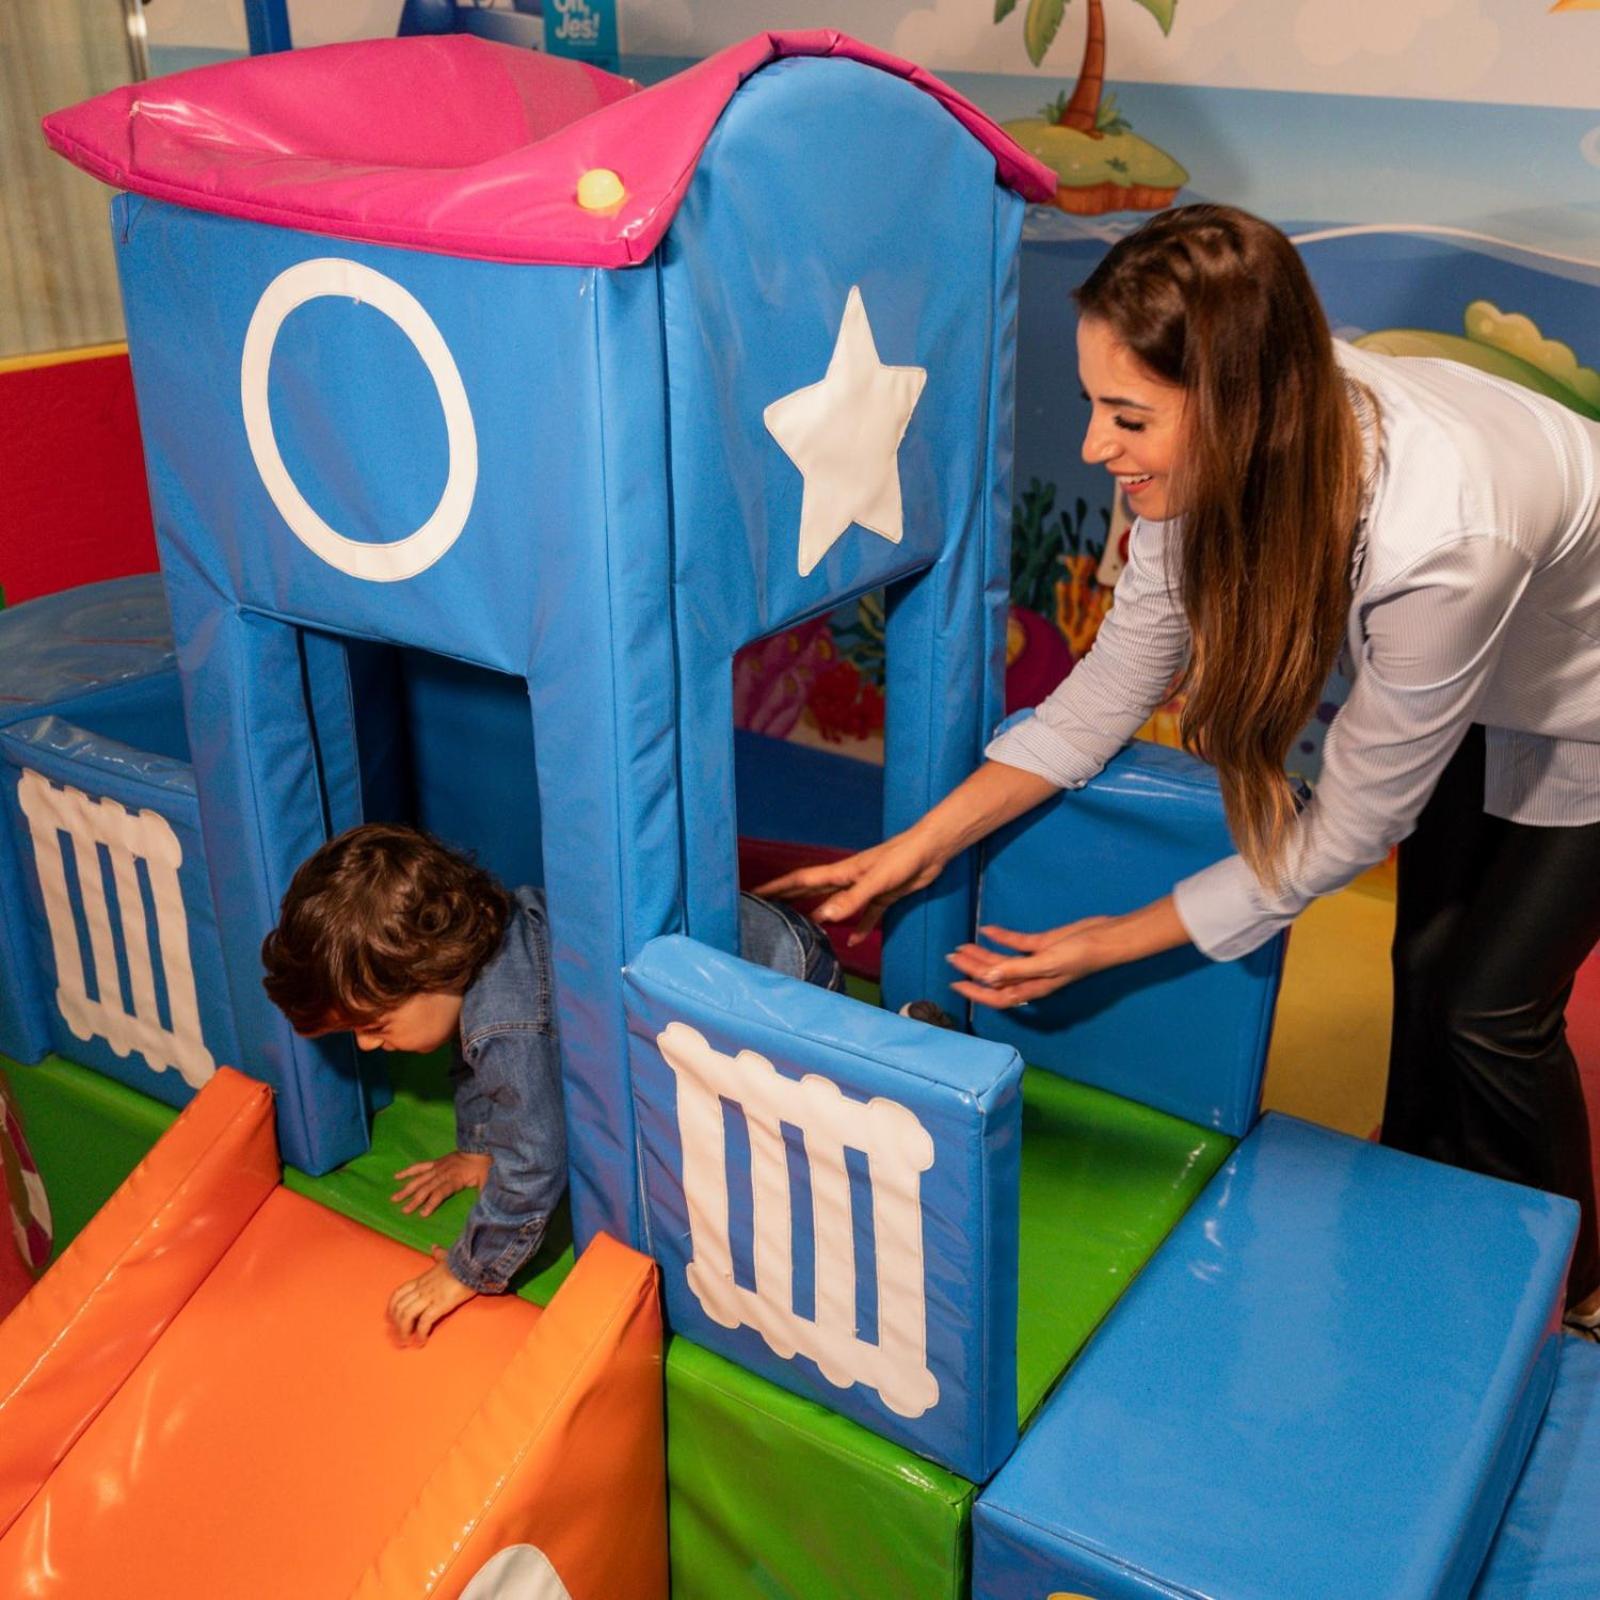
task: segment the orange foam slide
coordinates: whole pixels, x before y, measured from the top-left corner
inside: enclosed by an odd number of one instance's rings
[[[438,1597],[495,1600],[666,1600],[667,1570],[660,1321],[654,1264],[602,1235],[590,1245],[546,1312],[514,1298],[477,1299],[446,1319],[422,1349],[400,1347],[383,1318],[389,1292],[427,1263],[417,1254],[280,1186],[269,1091],[223,1068],[0,1329],[0,1595],[133,1600]]]

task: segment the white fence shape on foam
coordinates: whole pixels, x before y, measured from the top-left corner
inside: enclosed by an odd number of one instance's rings
[[[57,787],[31,769],[22,770],[18,799],[29,827],[57,973],[56,1003],[71,1032],[81,1040],[102,1036],[119,1057],[136,1049],[154,1072],[174,1068],[196,1089],[211,1077],[216,1065],[202,1038],[186,916],[178,875],[183,850],[167,819],[147,808],[133,813],[111,798],[94,800],[75,788]],[[70,841],[99,999],[90,999],[81,951],[77,918],[67,883],[61,833]],[[143,859],[155,916],[158,950],[153,951],[136,867]],[[99,852],[103,847],[109,859],[119,912],[119,930],[113,931]],[[161,1026],[155,983],[155,959],[160,957],[172,1027]],[[132,1007],[125,1007],[118,974],[117,932],[125,962]]]
[[[842,1389],[859,1382],[877,1392],[888,1409],[909,1419],[923,1415],[938,1400],[939,1384],[927,1364],[921,1178],[933,1161],[933,1141],[911,1108],[881,1097],[864,1103],[846,1098],[834,1082],[817,1074],[787,1079],[764,1057],[749,1050],[732,1057],[714,1049],[696,1029],[673,1021],[656,1040],[677,1081],[677,1112],[692,1249],[686,1280],[707,1316],[722,1327],[752,1326],[782,1360],[801,1352],[815,1362],[828,1382]],[[755,1289],[737,1285],[733,1274],[723,1099],[739,1106],[749,1134]],[[814,1319],[798,1315],[793,1304],[793,1227],[784,1123],[801,1131],[809,1173],[814,1247]],[[870,1175],[876,1265],[877,1343],[857,1337],[857,1266],[846,1149],[865,1155]]]

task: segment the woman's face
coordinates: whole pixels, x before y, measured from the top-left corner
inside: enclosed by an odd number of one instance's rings
[[[1172,516],[1180,509],[1173,501],[1172,478],[1180,456],[1185,391],[1156,377],[1114,334],[1102,318],[1084,317],[1079,321],[1077,337],[1080,384],[1093,409],[1082,450],[1086,463],[1104,466],[1117,480],[1136,515],[1157,520]]]

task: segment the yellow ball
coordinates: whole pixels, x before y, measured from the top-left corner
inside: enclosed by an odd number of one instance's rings
[[[618,174],[610,169],[598,168],[584,172],[578,182],[576,196],[579,206],[587,211],[599,213],[613,210],[625,200],[627,192]]]

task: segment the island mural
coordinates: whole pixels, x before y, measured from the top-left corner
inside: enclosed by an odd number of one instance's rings
[[[1082,62],[1070,92],[1064,89],[1034,117],[1009,120],[1003,124],[1016,140],[1055,171],[1059,180],[1054,203],[1064,211],[1087,216],[1125,210],[1154,211],[1170,205],[1190,175],[1171,155],[1137,135],[1117,105],[1117,94],[1106,91],[1106,27],[1103,0],[1086,0],[1086,24]],[[1038,68],[1063,22],[1069,0],[1027,0],[1021,28],[1029,60]],[[1154,17],[1164,35],[1170,34],[1178,0],[1134,0]],[[994,19],[1000,24],[1018,8],[1018,0],[995,0]]]

